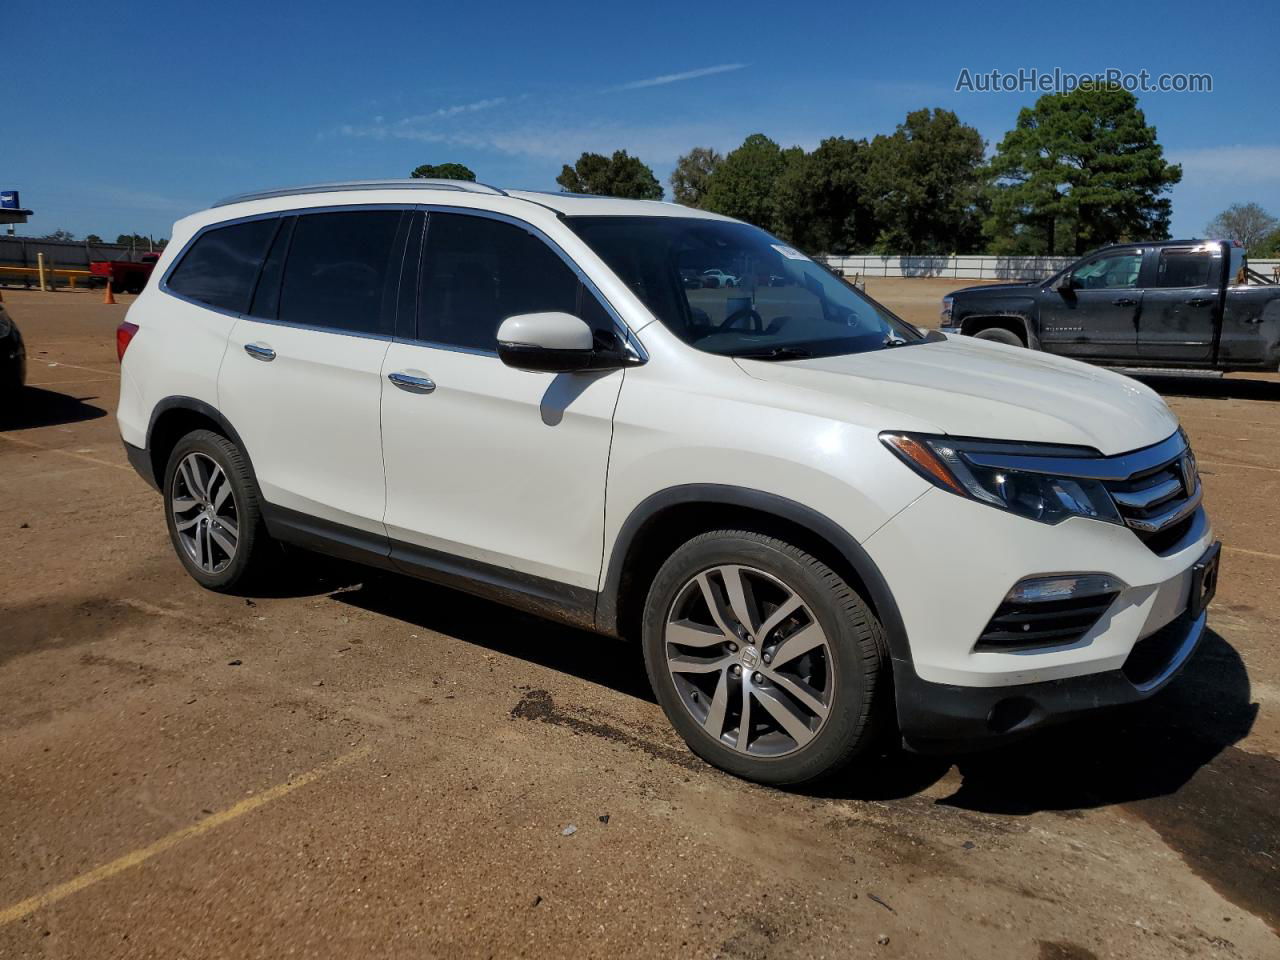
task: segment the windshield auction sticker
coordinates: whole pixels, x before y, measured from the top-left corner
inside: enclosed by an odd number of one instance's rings
[[[788,259],[806,261],[811,259],[792,247],[782,244],[771,244],[772,248],[783,256]]]

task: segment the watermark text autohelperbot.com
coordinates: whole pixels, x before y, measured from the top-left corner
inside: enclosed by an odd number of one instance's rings
[[[1211,93],[1213,88],[1213,75],[1205,73],[1153,73],[1147,70],[1127,71],[1115,68],[1089,73],[1075,73],[1055,67],[1051,71],[1035,68],[1020,68],[1015,71],[989,70],[981,71],[962,68],[956,82],[955,92],[993,93],[1016,92],[1049,93],[1068,93],[1078,89],[1120,88],[1133,93],[1164,92],[1189,93]]]

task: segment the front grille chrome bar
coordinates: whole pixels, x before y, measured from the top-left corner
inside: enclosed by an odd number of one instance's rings
[[[1178,478],[1171,478],[1160,482],[1148,488],[1132,492],[1112,491],[1113,498],[1120,506],[1137,509],[1146,509],[1183,492],[1183,482]]]
[[[1128,515],[1124,517],[1126,524],[1133,529],[1146,533],[1156,533],[1181,521],[1194,512],[1199,506],[1202,500],[1202,486],[1197,484],[1195,491],[1190,497],[1172,507],[1166,511],[1153,517],[1143,518]]]

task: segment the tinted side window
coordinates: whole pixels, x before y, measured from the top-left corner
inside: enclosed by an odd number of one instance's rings
[[[1072,277],[1076,287],[1084,289],[1116,289],[1136,287],[1143,259],[1142,251],[1138,250],[1109,253],[1094,258],[1074,270]]]
[[[1208,287],[1212,258],[1210,252],[1175,248],[1160,250],[1156,283],[1157,287]]]
[[[545,242],[518,226],[487,218],[471,215],[431,213],[428,219],[420,298],[419,338],[431,342],[491,351],[496,350],[497,329],[506,317],[533,312],[558,311],[579,314],[579,282],[577,276]]]
[[[293,231],[279,297],[278,320],[285,322],[358,333],[391,334],[399,263],[392,269],[391,260],[402,212],[397,210],[358,210],[298,216]]]
[[[167,282],[168,287],[176,293],[208,305],[240,313],[247,311],[260,265],[277,227],[278,219],[268,218],[211,229],[200,235],[187,251]]]
[[[254,317],[266,319],[275,319],[278,307],[281,282],[285,258],[296,217],[289,217],[282,221],[266,257],[253,297],[249,315]]]

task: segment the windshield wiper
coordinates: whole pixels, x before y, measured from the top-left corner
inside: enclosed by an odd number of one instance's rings
[[[892,334],[885,337],[881,345],[885,348],[890,348],[904,346],[917,341],[908,340],[904,338],[895,338]]]
[[[802,359],[811,358],[813,355],[811,351],[800,347],[790,346],[781,346],[760,350],[734,354],[735,357],[772,361]]]

